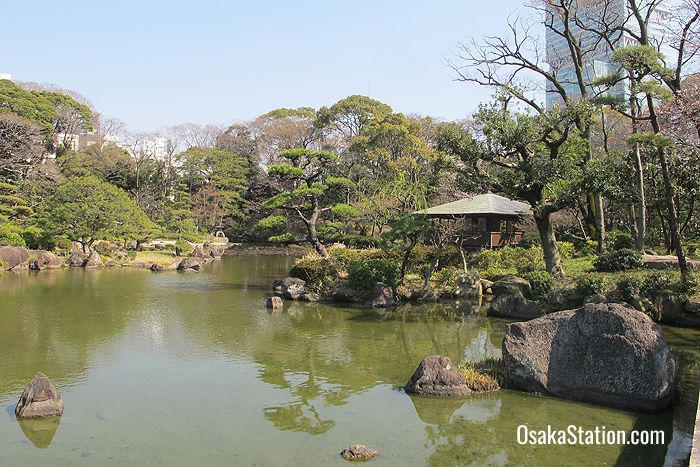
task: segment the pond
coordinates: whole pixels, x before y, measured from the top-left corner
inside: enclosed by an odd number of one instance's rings
[[[5,273],[0,276],[0,453],[1,465],[348,465],[337,453],[351,444],[362,443],[381,451],[373,465],[663,465],[667,452],[688,449],[700,377],[700,331],[666,327],[665,333],[679,360],[682,398],[674,408],[658,414],[641,414],[510,391],[476,396],[463,401],[410,397],[401,390],[423,356],[445,354],[454,361],[498,355],[506,321],[487,317],[470,303],[409,306],[391,311],[307,303],[286,303],[282,312],[265,310],[264,298],[273,280],[283,276],[293,260],[282,257],[225,257],[197,274],[163,273],[127,269],[81,270]],[[627,430],[645,428],[663,429],[673,448],[604,446],[518,446],[515,436],[518,424],[537,429],[575,425]],[[13,412],[17,398],[37,370],[48,374],[65,400],[65,414],[58,420],[17,422]]]

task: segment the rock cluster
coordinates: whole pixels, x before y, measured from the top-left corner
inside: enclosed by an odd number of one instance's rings
[[[304,295],[306,282],[302,279],[291,277],[286,277],[286,278],[277,280],[273,282],[272,287],[273,293],[285,299],[298,300]]]
[[[519,389],[552,395],[557,397],[637,410],[657,410],[666,407],[672,399],[676,365],[660,329],[647,315],[621,304],[587,304],[579,309],[557,312],[530,321],[509,324],[503,342],[503,356],[506,374],[510,384]]]
[[[61,268],[64,264],[61,258],[51,252],[43,250],[38,250],[34,252],[34,258],[29,261],[28,267],[32,270],[55,269]]]

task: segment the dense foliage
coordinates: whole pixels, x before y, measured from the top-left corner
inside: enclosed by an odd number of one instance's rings
[[[606,272],[627,271],[642,267],[643,263],[641,255],[636,251],[629,249],[620,249],[607,252],[597,257],[594,261],[594,266],[597,271]]]
[[[400,263],[392,259],[372,258],[350,262],[347,269],[349,282],[352,287],[359,291],[366,291],[373,287],[375,283],[381,282],[393,288],[395,288],[400,278]]]

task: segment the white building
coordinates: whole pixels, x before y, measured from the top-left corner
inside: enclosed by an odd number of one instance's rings
[[[571,24],[572,33],[580,39],[586,52],[587,63],[584,70],[585,80],[594,95],[595,90],[591,84],[598,78],[611,75],[620,69],[611,59],[612,52],[606,43],[595,34],[584,30],[589,27],[599,29],[595,26],[601,23],[621,25],[624,21],[626,27],[633,32],[639,31],[639,27],[630,13],[627,0],[578,0],[576,16],[584,28]],[[567,94],[574,99],[581,96],[574,68],[566,39],[555,31],[563,31],[563,22],[556,13],[547,13],[546,21],[553,25],[546,28],[546,57],[552,71],[563,84]],[[669,26],[672,0],[662,0],[653,13],[648,31],[651,44],[658,48],[669,64],[675,61],[676,53],[670,46],[671,35]],[[550,110],[554,104],[561,103],[561,97],[554,89],[551,84],[547,82],[546,107]],[[636,44],[635,40],[626,32],[610,38],[617,47]],[[607,91],[607,95],[620,98],[625,98],[630,95],[622,82]],[[603,10],[603,4],[608,7]]]
[[[12,81],[12,75],[9,73],[0,73],[0,80],[7,80]]]

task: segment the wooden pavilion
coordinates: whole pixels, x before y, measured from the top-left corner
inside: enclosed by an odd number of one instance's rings
[[[494,194],[489,193],[469,197],[416,212],[415,215],[423,215],[430,219],[449,220],[463,223],[459,228],[459,236],[462,247],[469,249],[495,248],[519,244],[523,239],[524,232],[518,229],[518,224],[524,217],[532,215],[531,207],[527,204]]]

